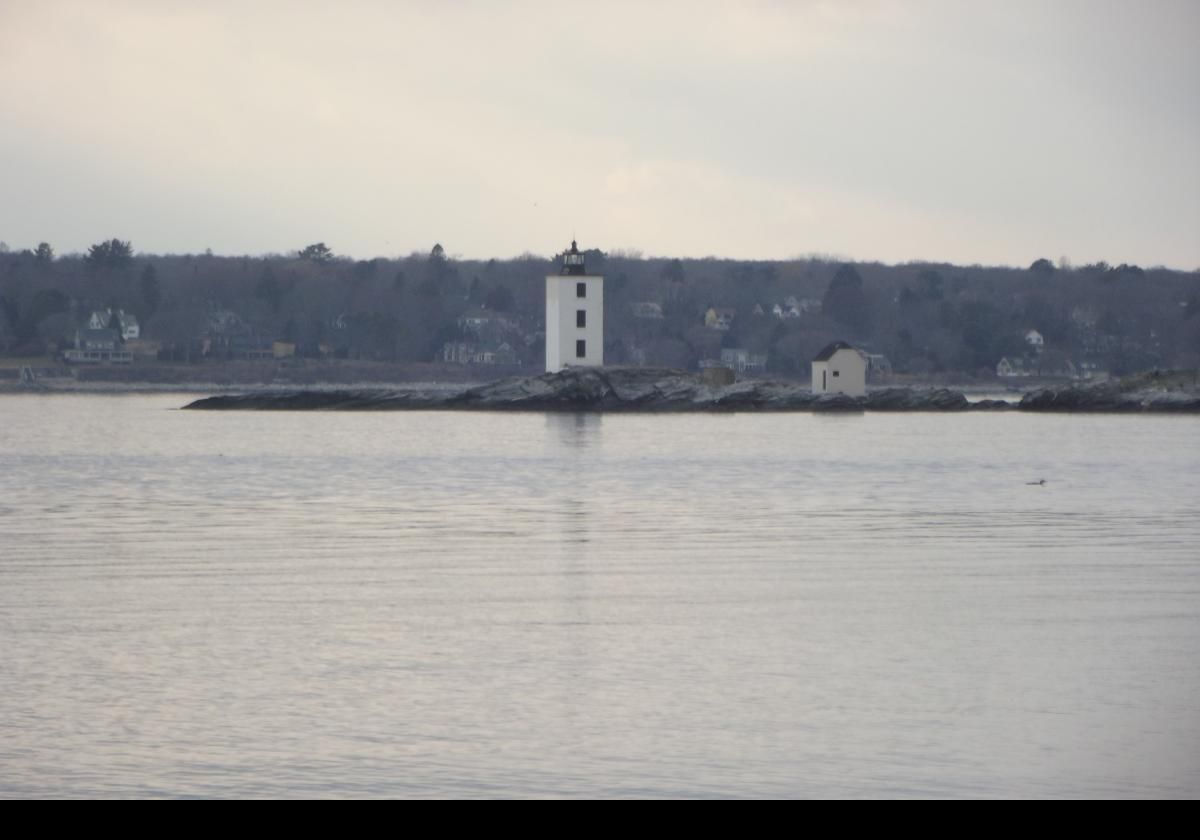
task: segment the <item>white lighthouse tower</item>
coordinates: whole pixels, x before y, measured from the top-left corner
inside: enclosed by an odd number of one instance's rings
[[[584,258],[573,239],[570,249],[564,253],[560,274],[546,277],[546,372],[556,372],[568,366],[603,366],[603,276],[586,274]]]

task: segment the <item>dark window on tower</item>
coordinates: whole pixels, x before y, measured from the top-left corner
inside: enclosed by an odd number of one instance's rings
[[[586,310],[577,310],[576,317],[576,324],[577,328],[586,328]]]
[[[586,357],[586,340],[576,340],[576,358],[582,358]]]
[[[586,283],[580,282],[576,284],[576,294],[577,298],[586,298]]]

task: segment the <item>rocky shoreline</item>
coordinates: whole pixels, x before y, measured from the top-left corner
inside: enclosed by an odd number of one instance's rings
[[[1200,389],[1195,371],[1156,371],[1119,380],[1087,385],[1073,385],[1035,390],[1024,395],[1017,406],[1019,410],[1037,412],[1200,413]]]
[[[918,411],[949,412],[978,411],[1143,412],[1200,412],[1200,391],[1192,387],[1137,381],[1038,390],[1025,395],[1018,404],[1000,399],[969,402],[962,393],[947,389],[888,388],[872,391],[863,397],[812,394],[808,385],[756,380],[743,381],[726,386],[711,386],[692,374],[676,370],[652,368],[576,368],[530,377],[515,377],[477,386],[455,388],[414,386],[400,389],[358,388],[327,390],[301,389],[206,397],[184,407],[196,410],[429,410],[659,412],[809,411],[813,412]]]

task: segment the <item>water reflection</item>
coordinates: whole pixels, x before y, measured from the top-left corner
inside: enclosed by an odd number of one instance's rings
[[[586,686],[590,684],[595,662],[592,646],[595,637],[591,605],[590,575],[596,561],[591,552],[590,530],[593,524],[589,506],[581,498],[565,497],[556,502],[554,512],[559,525],[556,555],[559,611],[559,624],[553,631],[559,636],[559,655],[563,658],[559,676],[559,701],[557,707],[564,733],[572,735],[587,725],[587,707]]]
[[[603,417],[601,413],[547,412],[545,415],[547,428],[559,442],[569,449],[585,449],[594,446],[600,436]]]

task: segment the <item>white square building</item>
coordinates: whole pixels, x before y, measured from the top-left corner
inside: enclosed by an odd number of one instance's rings
[[[812,361],[812,394],[845,394],[851,396],[865,396],[867,361],[863,353],[842,341],[835,341],[825,347]]]
[[[546,372],[556,372],[568,366],[603,366],[603,276],[586,274],[583,255],[579,252],[576,241],[572,241],[570,250],[564,253],[560,274],[546,277]]]

